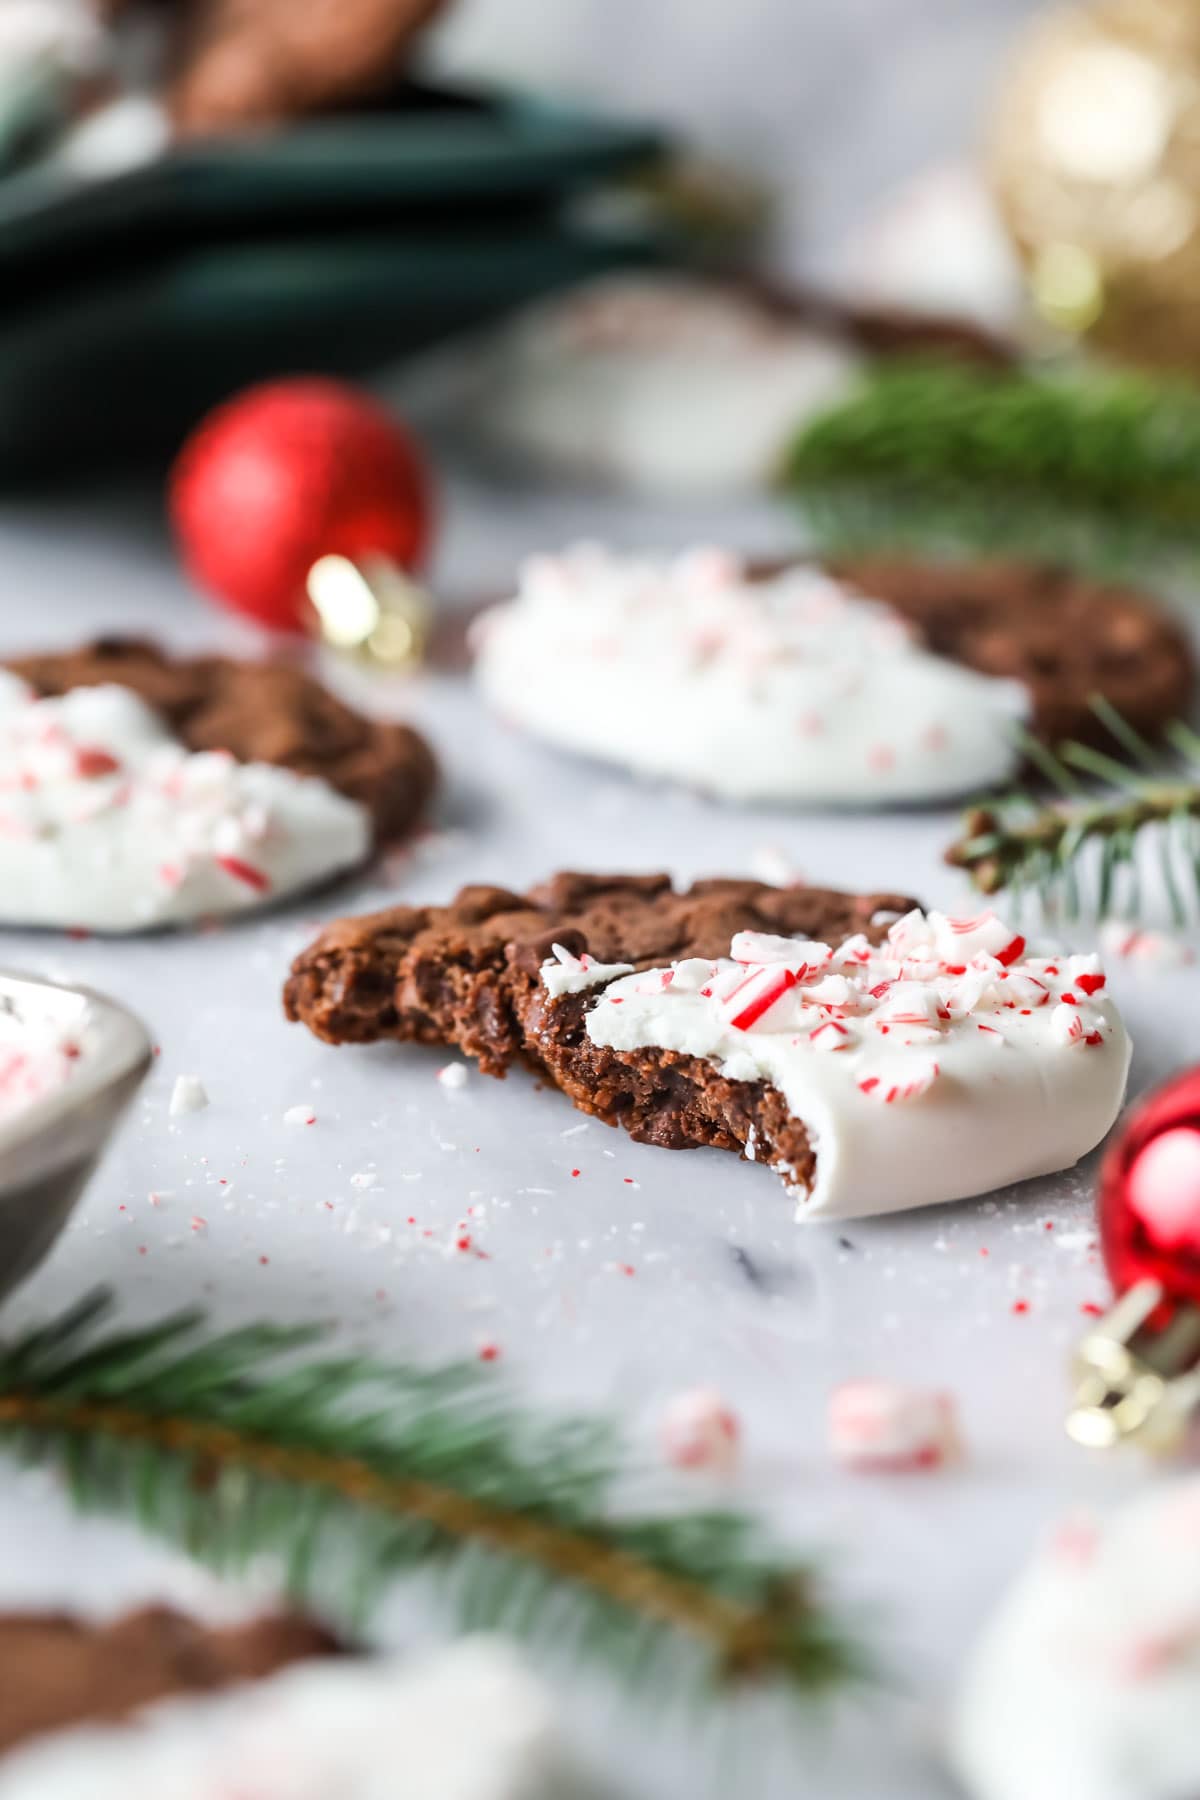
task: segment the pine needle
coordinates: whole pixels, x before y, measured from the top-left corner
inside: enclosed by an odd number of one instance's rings
[[[1143,904],[1142,879],[1146,852],[1152,853],[1173,923],[1180,927],[1200,915],[1200,860],[1197,853],[1197,821],[1200,817],[1200,739],[1186,727],[1174,724],[1165,734],[1178,756],[1157,752],[1105,701],[1097,697],[1091,705],[1130,760],[1071,741],[1055,753],[1039,744],[1034,766],[1065,797],[1047,804],[1020,790],[993,805],[972,807],[964,816],[962,834],[945,854],[947,862],[966,871],[976,889],[988,895],[1007,892],[1018,902],[1028,891],[1037,893],[1045,910],[1068,917],[1138,916]],[[1090,791],[1080,783],[1076,770],[1106,784],[1103,792]]]
[[[919,358],[881,363],[848,400],[808,425],[790,448],[781,483],[801,501],[818,547],[830,554],[853,554],[885,544],[933,551],[969,548],[984,552],[1065,561],[1107,576],[1144,568],[1149,560],[1200,557],[1200,390],[1180,380],[1098,370],[1047,373]]]
[[[496,1378],[472,1364],[425,1370],[354,1356],[313,1355],[320,1330],[253,1325],[215,1336],[194,1311],[141,1330],[100,1332],[111,1299],[91,1294],[55,1322],[0,1345],[0,1445],[26,1461],[60,1468],[79,1507],[124,1514],[228,1574],[266,1556],[279,1563],[291,1598],[354,1618],[402,1576],[433,1571],[460,1624],[501,1630],[594,1657],[647,1695],[756,1679],[815,1696],[866,1675],[865,1658],[825,1607],[812,1567],[779,1555],[747,1515],[713,1510],[626,1518],[613,1506],[613,1491],[634,1472],[609,1427],[585,1420],[529,1421],[505,1401]],[[331,1570],[344,1570],[340,1595],[327,1592]]]

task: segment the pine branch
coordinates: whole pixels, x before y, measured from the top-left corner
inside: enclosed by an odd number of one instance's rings
[[[1110,574],[1168,555],[1200,555],[1200,391],[1182,382],[1093,369],[1057,375],[922,359],[882,364],[847,401],[810,424],[791,447],[782,482],[803,503],[814,534],[825,551],[844,554],[881,544],[975,549],[1063,560]]]
[[[111,1300],[100,1292],[42,1329],[0,1346],[0,1442],[25,1460],[61,1466],[79,1506],[127,1514],[226,1572],[266,1555],[281,1560],[291,1598],[354,1615],[404,1573],[436,1570],[462,1623],[553,1640],[556,1652],[590,1653],[654,1695],[703,1680],[772,1680],[813,1695],[865,1674],[864,1660],[823,1608],[811,1569],[781,1559],[742,1514],[712,1511],[631,1518],[616,1514],[612,1490],[631,1472],[608,1426],[573,1419],[535,1427],[499,1399],[495,1380],[473,1365],[422,1371],[354,1356],[306,1356],[322,1332],[257,1325],[211,1336],[200,1313],[183,1313],[145,1330],[99,1333]],[[350,1554],[351,1606],[322,1592]]]
[[[1137,914],[1142,904],[1142,876],[1148,855],[1153,853],[1173,922],[1181,927],[1200,912],[1200,737],[1179,722],[1166,733],[1176,753],[1174,763],[1151,746],[1106,702],[1097,696],[1091,704],[1124,753],[1123,758],[1072,741],[1055,754],[1029,737],[1023,741],[1027,754],[1063,797],[1046,805],[1019,791],[992,807],[973,807],[964,816],[962,836],[946,852],[947,863],[965,870],[978,890],[988,895],[1006,891],[1017,901],[1032,891],[1046,911],[1070,917]],[[1097,794],[1082,777],[1106,784]]]

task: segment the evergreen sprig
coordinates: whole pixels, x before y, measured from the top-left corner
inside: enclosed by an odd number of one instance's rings
[[[1181,927],[1200,912],[1200,737],[1183,723],[1169,725],[1166,735],[1175,756],[1152,747],[1111,705],[1097,696],[1091,703],[1125,755],[1117,756],[1077,742],[1067,743],[1055,754],[1029,736],[1022,739],[1028,758],[1059,791],[1060,799],[1047,804],[1019,791],[992,807],[974,807],[965,814],[962,835],[947,852],[946,861],[966,871],[977,889],[989,895],[1006,890],[1017,902],[1028,892],[1038,895],[1044,910],[1068,917],[1139,913],[1148,853],[1155,861],[1174,924]],[[1098,792],[1088,781],[1105,784]]]
[[[418,1570],[437,1575],[461,1624],[551,1641],[557,1655],[590,1654],[657,1699],[707,1682],[762,1679],[813,1695],[865,1674],[865,1662],[820,1599],[813,1569],[778,1555],[748,1516],[718,1509],[623,1517],[614,1503],[614,1488],[633,1472],[608,1424],[572,1419],[534,1424],[501,1399],[496,1379],[474,1364],[427,1370],[350,1355],[311,1354],[323,1331],[261,1324],[213,1335],[199,1312],[180,1313],[146,1329],[101,1331],[112,1300],[98,1291],[46,1326],[0,1345],[0,1444],[27,1461],[60,1465],[79,1506],[125,1514],[227,1573],[265,1556],[280,1562],[289,1596],[354,1620],[398,1577]],[[345,1574],[341,1596],[328,1592],[331,1568]]]
[[[846,553],[887,542],[1049,557],[1112,574],[1165,556],[1200,556],[1200,390],[1183,381],[1091,368],[1052,373],[922,358],[882,362],[846,401],[806,426],[792,445],[782,473],[783,484],[803,502],[812,530],[825,551]]]

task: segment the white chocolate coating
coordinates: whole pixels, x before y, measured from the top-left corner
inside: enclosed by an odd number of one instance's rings
[[[511,459],[514,455],[552,477],[598,480],[637,492],[680,497],[742,492],[769,484],[789,444],[805,421],[842,400],[859,373],[859,356],[824,332],[773,315],[752,297],[714,284],[671,276],[615,276],[592,282],[532,308],[498,339],[491,355],[478,410],[478,429]]]
[[[1023,939],[989,912],[967,921],[913,912],[893,924],[881,949],[857,935],[838,947],[757,933],[738,933],[728,959],[691,959],[607,983],[585,1017],[590,1041],[622,1051],[654,1047],[709,1060],[729,1079],[773,1085],[805,1127],[817,1160],[811,1189],[800,1188],[794,1169],[779,1165],[802,1220],[875,1215],[959,1199],[1071,1166],[1104,1136],[1119,1111],[1129,1067],[1130,1043],[1095,956],[1029,956]]]
[[[905,622],[888,607],[856,595],[816,568],[795,567],[768,581],[751,582],[737,560],[717,550],[696,550],[672,559],[619,556],[581,544],[559,556],[539,556],[525,564],[516,598],[481,615],[474,634],[477,675],[487,700],[502,714],[551,744],[625,765],[640,774],[677,780],[738,802],[858,804],[930,800],[962,794],[1010,776],[1019,759],[1014,727],[1030,713],[1029,695],[1020,683],[985,676],[919,648]]]
[[[189,753],[135,694],[116,686],[75,689],[60,698],[37,699],[20,681],[0,671],[0,923],[121,933],[249,910],[308,887],[368,858],[372,830],[366,808],[341,796],[324,781],[263,764],[241,764],[223,752]]]
[[[1194,1476],[1160,1485],[1105,1520],[1080,1517],[1062,1523],[1004,1599],[971,1659],[953,1719],[951,1749],[956,1770],[973,1800],[1179,1800],[1200,1792],[1200,1480]]]
[[[235,1800],[235,1796],[265,1800],[556,1800],[570,1791],[549,1697],[501,1640],[469,1639],[422,1662],[335,1660],[308,1663],[212,1698],[172,1701],[149,1710],[130,1725],[76,1729],[6,1758],[0,1773],[0,1800]]]

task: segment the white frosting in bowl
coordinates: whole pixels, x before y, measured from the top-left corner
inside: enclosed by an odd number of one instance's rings
[[[0,671],[0,923],[124,933],[249,910],[301,890],[367,859],[372,829],[366,808],[341,796],[325,781],[264,764],[240,764],[226,752],[189,753],[136,694],[117,686],[77,688],[58,698],[39,699],[17,679]]]
[[[822,804],[905,803],[960,795],[1009,777],[1019,761],[1014,728],[1031,710],[1022,684],[988,677],[925,651],[892,608],[853,593],[818,569],[794,567],[767,581],[751,581],[737,560],[717,550],[696,550],[672,559],[620,556],[583,544],[561,555],[533,557],[523,568],[517,597],[482,614],[474,633],[479,683],[490,704],[517,724],[560,747],[620,763],[643,775],[676,779],[733,800]]]
[[[20,1009],[0,992],[0,1146],[10,1128],[19,1124],[26,1114],[63,1093],[94,1058],[97,1048],[96,1024],[85,1001],[81,1000],[76,1008]]]
[[[756,933],[737,934],[729,958],[688,960],[606,982],[585,1018],[591,1042],[618,1050],[665,1049],[708,1060],[730,1080],[767,1083],[780,1092],[816,1151],[811,1189],[785,1164],[778,1169],[797,1196],[799,1219],[874,1215],[963,1198],[1071,1166],[1104,1136],[1119,1111],[1129,1067],[1130,1043],[1095,956],[1030,955],[1023,938],[989,912],[969,920],[912,912],[892,925],[880,949],[858,934],[839,946]],[[552,993],[565,950],[543,970],[543,982]],[[590,971],[597,986],[606,978],[598,964]]]
[[[976,1800],[1177,1800],[1200,1793],[1200,1479],[1193,1477],[1159,1486],[1107,1519],[1079,1516],[1062,1521],[1006,1597],[971,1658],[953,1722],[951,1755],[967,1791]]]

